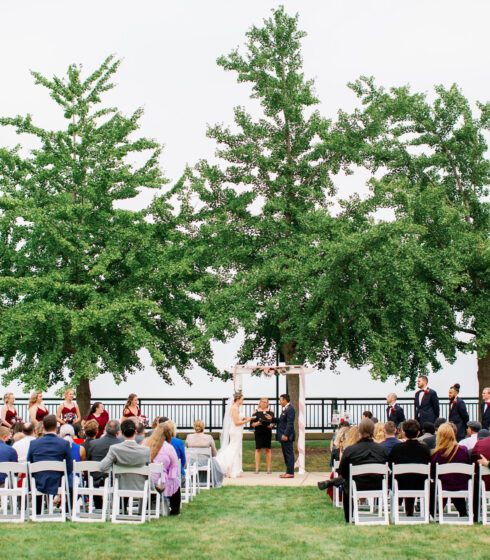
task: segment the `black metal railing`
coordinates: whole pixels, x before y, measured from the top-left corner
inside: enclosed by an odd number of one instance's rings
[[[207,431],[213,431],[220,430],[227,405],[227,398],[171,398],[167,399],[149,398],[139,398],[142,414],[146,416],[150,423],[157,416],[166,416],[172,419],[181,430],[191,430],[195,420],[201,419],[205,422]],[[306,398],[306,431],[318,431],[323,432],[333,430],[332,417],[335,412],[349,411],[351,423],[357,423],[361,420],[362,414],[365,410],[369,410],[381,421],[386,421],[386,401],[382,398]],[[118,398],[99,398],[92,401],[102,401],[111,418],[120,418],[126,399]],[[465,398],[465,402],[467,406],[470,419],[475,420],[479,419],[478,398]],[[397,401],[404,409],[406,418],[413,418],[414,412],[414,398],[402,398]],[[15,403],[19,414],[24,420],[28,420],[27,399],[23,398],[18,398]],[[244,413],[251,416],[258,403],[259,398],[247,398],[244,403]],[[62,400],[57,398],[45,398],[44,402],[51,413],[55,413],[58,406]],[[445,399],[440,399],[441,416],[447,418],[449,401]],[[278,410],[278,403],[273,399],[271,405],[273,409]]]

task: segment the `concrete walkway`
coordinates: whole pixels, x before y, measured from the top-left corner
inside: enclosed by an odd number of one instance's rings
[[[296,473],[294,479],[281,479],[279,476],[281,472],[274,472],[270,474],[263,472],[256,474],[253,472],[245,472],[238,478],[233,479],[224,477],[223,486],[271,486],[288,487],[311,486],[316,486],[318,481],[326,480],[330,474],[325,473],[315,472],[306,473],[302,475]]]

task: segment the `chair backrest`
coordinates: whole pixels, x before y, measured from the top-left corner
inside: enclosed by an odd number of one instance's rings
[[[149,468],[150,466],[150,472],[153,474],[162,474],[163,472],[163,464],[159,463],[150,463]]]
[[[100,462],[96,461],[83,461],[79,462],[73,462],[73,472],[77,474],[83,473],[85,472],[89,473],[96,472],[100,472]]]
[[[449,474],[462,474],[472,476],[474,473],[474,466],[472,463],[471,465],[464,463],[454,463],[440,464],[436,463],[436,476],[444,475]]]
[[[0,473],[3,473],[7,475],[14,474],[27,474],[27,463],[9,462],[0,462]]]
[[[389,471],[389,466],[385,463],[369,463],[371,464],[357,465],[350,465],[350,473],[351,477],[362,475],[372,474],[383,475],[387,475]]]
[[[190,447],[186,449],[186,453],[187,457],[200,456],[198,455],[203,456],[212,457],[212,451],[211,447]]]
[[[41,461],[34,463],[29,463],[29,472],[32,474],[45,471],[52,471],[66,473],[66,461],[64,460],[62,461]]]
[[[148,476],[150,473],[150,466],[147,465],[138,467],[123,466],[115,464],[113,466],[113,475],[128,474],[132,474],[144,476]]]
[[[392,464],[392,470],[393,476],[405,474],[418,474],[427,476],[431,476],[430,475],[431,464]]]
[[[486,476],[490,475],[490,468],[480,465],[479,466],[479,471],[480,477]],[[1,467],[1,463],[0,465]],[[1,469],[0,471],[1,473]]]

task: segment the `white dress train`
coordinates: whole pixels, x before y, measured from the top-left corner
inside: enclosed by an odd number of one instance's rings
[[[232,478],[236,478],[240,476],[243,471],[242,464],[242,451],[243,431],[244,425],[236,426],[231,417],[229,429],[229,439],[228,444],[218,451],[216,458],[225,476]],[[231,410],[227,413],[231,415]]]

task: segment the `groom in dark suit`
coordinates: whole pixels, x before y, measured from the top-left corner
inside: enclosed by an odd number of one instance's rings
[[[282,478],[294,478],[294,453],[293,444],[295,437],[294,423],[295,419],[295,411],[290,402],[290,398],[288,394],[282,394],[280,397],[279,402],[282,408],[282,412],[279,418],[272,418],[265,414],[266,419],[269,419],[277,425],[276,440],[280,442],[286,467],[286,473],[279,476]]]

